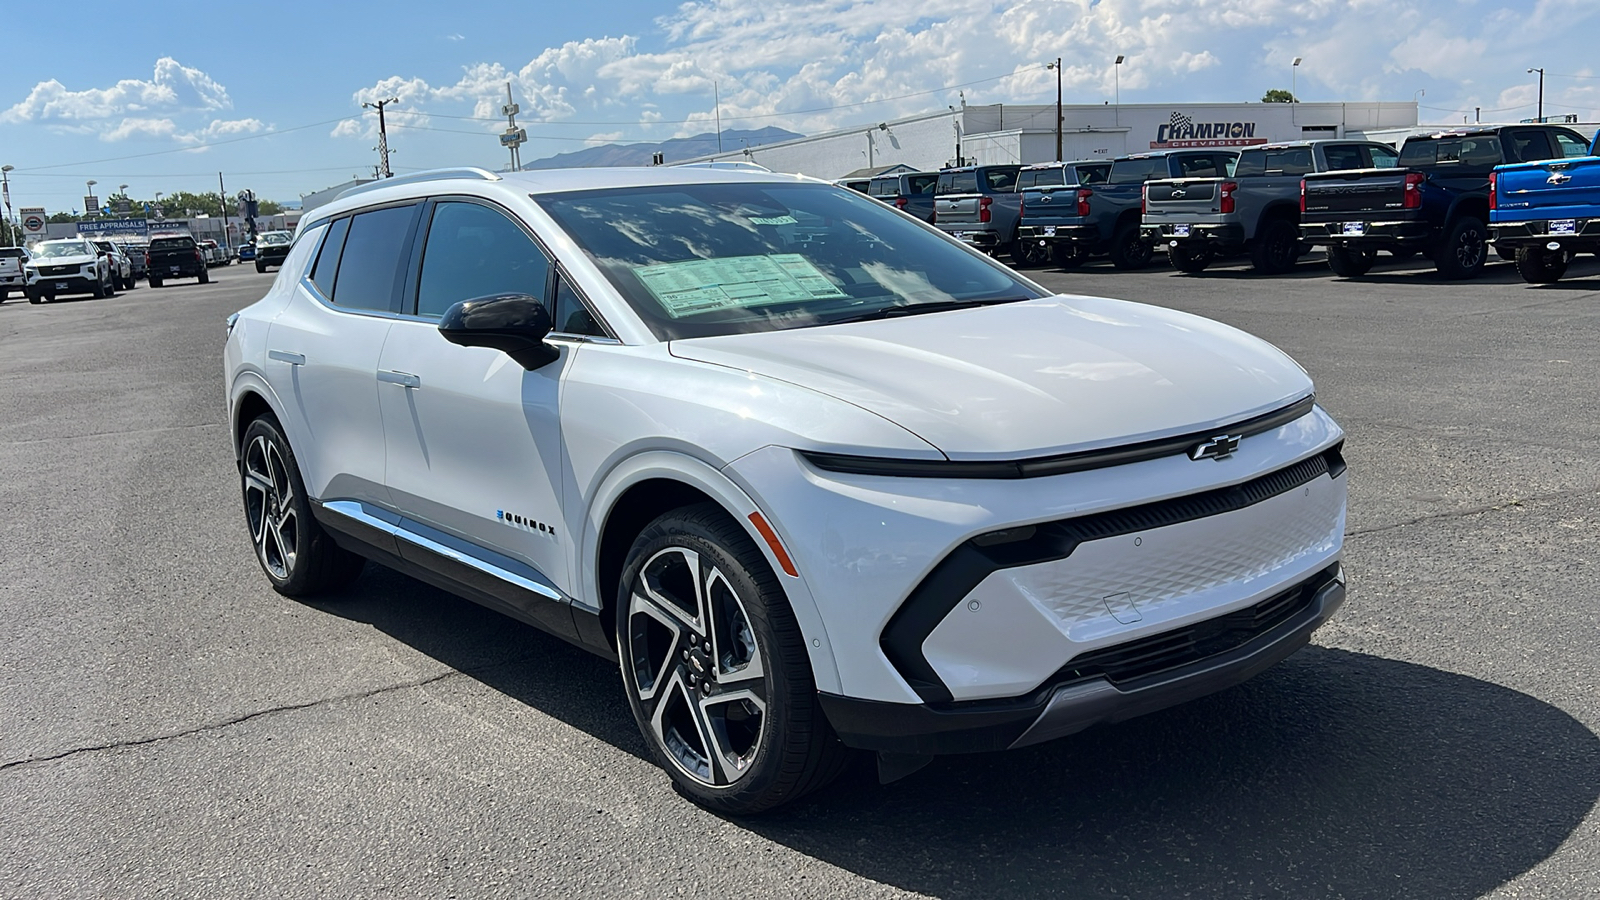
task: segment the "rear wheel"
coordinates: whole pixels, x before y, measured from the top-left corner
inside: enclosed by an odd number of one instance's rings
[[[1328,264],[1333,273],[1342,277],[1358,277],[1366,274],[1375,262],[1375,251],[1365,250],[1334,245],[1328,248]]]
[[[1018,268],[1035,268],[1045,265],[1049,260],[1049,249],[1041,244],[1040,240],[1036,238],[1019,238],[1011,244],[1010,256]]]
[[[199,274],[199,284],[209,284],[210,282],[209,273],[207,269],[202,269]]]
[[[244,509],[257,559],[275,590],[289,596],[308,596],[344,587],[361,573],[365,559],[339,547],[314,519],[293,452],[274,419],[265,415],[250,423],[243,440],[243,457],[240,471]]]
[[[1457,280],[1475,278],[1480,274],[1485,264],[1488,252],[1487,233],[1483,221],[1471,216],[1461,216],[1447,230],[1446,239],[1435,255],[1436,270],[1446,278]]]
[[[1251,264],[1258,273],[1270,275],[1285,274],[1293,269],[1300,254],[1298,230],[1294,223],[1287,219],[1277,218],[1265,222],[1250,249]]]
[[[1128,270],[1143,268],[1149,264],[1152,254],[1152,247],[1142,239],[1137,225],[1125,225],[1118,229],[1113,236],[1110,249],[1110,259],[1115,268]]]
[[[148,277],[149,286],[153,288],[159,288],[163,286],[163,279],[154,275]]]
[[[841,771],[848,757],[819,708],[804,641],[781,588],[761,553],[737,524],[716,504],[702,504],[669,512],[653,521],[635,540],[626,561],[616,603],[618,647],[625,687],[636,721],[655,756],[682,792],[707,807],[727,813],[754,813],[786,803],[826,784]]]
[[[1545,248],[1533,246],[1520,246],[1515,249],[1515,261],[1517,269],[1524,281],[1531,284],[1545,284],[1558,282],[1564,275],[1570,261],[1570,254],[1561,250],[1549,250]]]
[[[1203,271],[1209,264],[1212,258],[1211,252],[1203,248],[1193,248],[1180,244],[1176,246],[1169,246],[1167,252],[1169,261],[1173,268],[1185,273],[1197,273]]]

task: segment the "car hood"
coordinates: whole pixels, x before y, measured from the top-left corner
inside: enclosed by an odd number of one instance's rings
[[[867,322],[673,341],[669,349],[674,356],[738,369],[800,385],[869,410],[917,434],[952,459],[1008,459],[1092,449],[1204,430],[1267,412],[1310,394],[1311,379],[1292,359],[1268,343],[1220,323],[1168,309],[1102,298],[1058,296],[1031,301]]]

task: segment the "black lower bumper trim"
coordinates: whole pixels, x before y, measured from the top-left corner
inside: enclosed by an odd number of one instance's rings
[[[1292,613],[1247,641],[1177,667],[1116,683],[1107,677],[1075,678],[1065,669],[1066,683],[1058,679],[1027,695],[1010,699],[943,703],[903,704],[855,699],[821,692],[820,703],[834,729],[846,745],[879,752],[930,755],[982,752],[1025,746],[1072,734],[1099,723],[1121,721],[1219,691],[1252,678],[1307,644],[1315,630],[1328,621],[1345,599],[1344,583],[1337,566],[1324,570],[1291,590],[1309,594],[1306,602],[1295,605]],[[1281,594],[1262,602],[1262,607],[1276,602]]]

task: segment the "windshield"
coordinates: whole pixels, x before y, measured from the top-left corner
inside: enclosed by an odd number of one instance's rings
[[[84,255],[94,255],[94,250],[87,242],[71,241],[52,243],[41,243],[36,247],[35,255],[42,258],[57,258]]]
[[[806,327],[926,304],[975,304],[1044,296],[1039,290],[930,229],[870,199],[818,184],[738,183],[615,189],[545,195],[534,198],[589,256],[659,338],[672,339]]]
[[[267,232],[258,236],[257,243],[278,245],[290,243],[291,238],[289,234],[285,232]]]

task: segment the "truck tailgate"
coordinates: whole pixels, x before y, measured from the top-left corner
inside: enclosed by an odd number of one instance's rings
[[[1310,216],[1332,213],[1374,213],[1403,209],[1406,169],[1365,169],[1306,175],[1305,180],[1305,215]]]
[[[1145,186],[1145,221],[1177,216],[1187,217],[1218,212],[1218,186],[1223,179],[1210,178],[1206,179],[1175,179],[1152,181]]]
[[[934,203],[938,224],[969,223],[977,223],[979,219],[979,204],[982,194],[961,195],[939,195],[935,197]]]
[[[1582,157],[1496,167],[1496,219],[1500,221],[1555,218],[1593,217],[1600,208],[1600,157]]]

